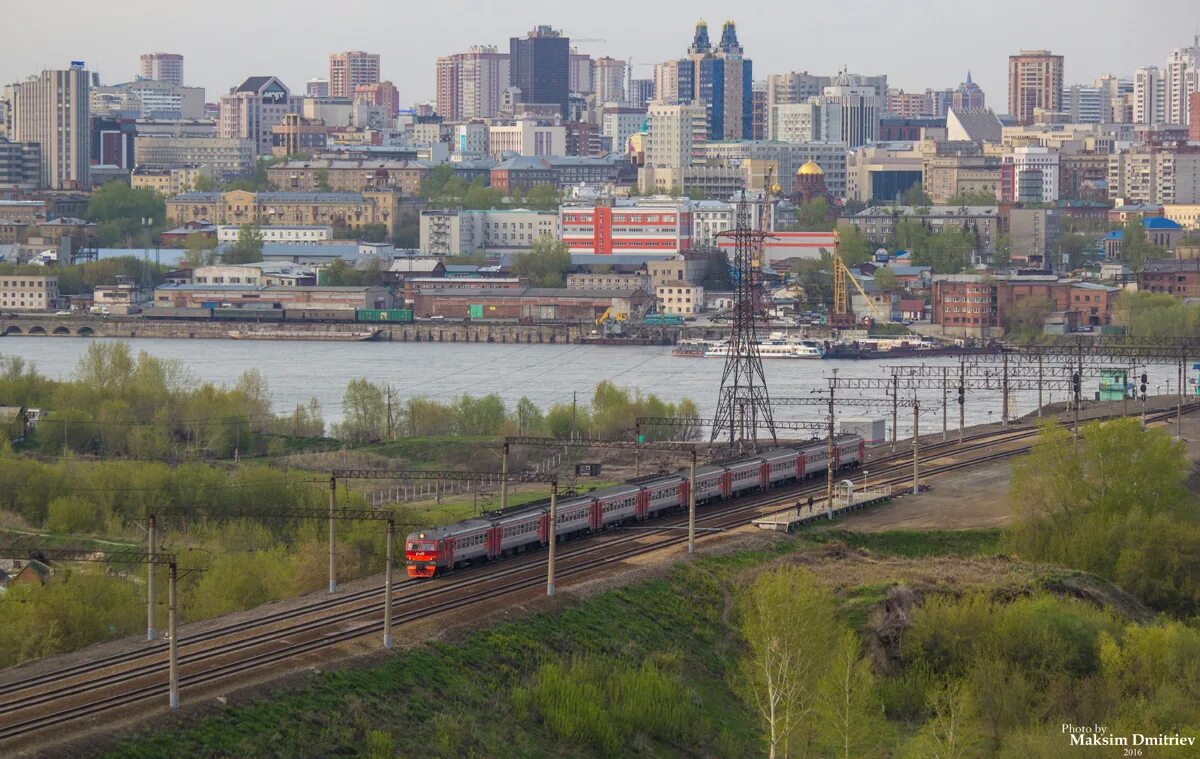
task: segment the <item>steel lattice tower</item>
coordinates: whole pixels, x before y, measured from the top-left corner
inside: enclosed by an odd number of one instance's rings
[[[778,442],[759,348],[756,328],[759,284],[758,277],[759,252],[764,238],[769,236],[766,232],[752,229],[749,206],[744,193],[737,206],[735,229],[720,233],[718,237],[731,238],[735,244],[733,267],[735,279],[735,297],[733,321],[711,437],[714,442],[727,432],[731,446],[746,439],[757,445],[757,431],[761,423],[769,430],[773,442]]]

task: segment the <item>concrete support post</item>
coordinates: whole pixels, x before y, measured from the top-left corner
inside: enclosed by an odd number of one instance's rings
[[[174,709],[179,708],[178,642],[177,617],[177,566],[173,561],[169,566],[169,708]],[[153,566],[153,557],[151,557],[151,566]]]
[[[919,465],[919,405],[914,398],[913,415],[913,425],[914,425],[912,442],[913,464],[913,491],[914,495],[919,493],[920,486]]]
[[[635,478],[641,478],[641,466],[640,451],[641,441],[640,422],[635,422],[635,447],[634,451],[635,465]]]
[[[898,417],[898,375],[892,374],[892,418],[891,441],[891,451],[894,453],[896,449]]]
[[[835,458],[835,409],[834,390],[831,383],[830,390],[828,415],[828,423],[827,460],[826,464],[827,480],[827,517],[832,520]],[[893,424],[893,436],[895,428]]]
[[[964,440],[965,416],[965,360],[960,363],[960,379],[959,386],[961,389],[959,404],[959,418],[958,441],[961,446]]]
[[[697,485],[696,480],[697,456],[696,451],[693,449],[691,453],[689,476],[689,502],[688,506],[689,510],[688,523],[688,554],[695,554],[696,521],[696,489]]]
[[[508,479],[507,481],[508,469],[509,445],[506,441],[502,448],[502,474],[500,486],[501,494],[500,507],[502,512],[507,508],[508,496]]]
[[[943,398],[942,441],[945,442],[947,438],[948,424],[948,367],[943,365],[943,378],[942,382]]]
[[[1039,420],[1042,416],[1043,412],[1043,357],[1039,351],[1038,358],[1038,410],[1037,412]]]
[[[558,485],[557,481],[552,481],[551,486],[550,506],[548,532],[548,556],[547,579],[547,595],[551,597],[555,596],[555,571],[556,537],[557,503]]]
[[[387,523],[386,550],[385,581],[384,628],[383,643],[385,649],[392,649],[392,622],[393,600],[393,569],[395,534],[395,519],[389,519]]]
[[[1009,410],[1010,402],[1009,387],[1008,364],[1008,356],[1007,352],[1002,355],[1002,425],[1007,427],[1009,419]]]
[[[147,640],[151,641],[156,639],[156,566],[151,560],[148,564],[147,589]],[[148,538],[148,548],[151,559],[157,551],[157,525],[156,514],[150,513],[147,520]]]
[[[330,477],[330,484],[328,538],[329,543],[328,568],[329,579],[328,592],[332,594],[336,592],[336,522],[335,518],[336,504],[336,477]]]

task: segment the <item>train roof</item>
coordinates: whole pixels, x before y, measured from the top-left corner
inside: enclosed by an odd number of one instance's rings
[[[642,485],[634,483],[627,483],[598,489],[590,492],[591,496],[598,499],[604,499],[639,493]]]
[[[491,528],[491,521],[481,518],[473,518],[449,525],[430,528],[417,532],[408,534],[406,540],[422,539],[431,540],[438,540],[455,535],[472,532],[477,530]]]

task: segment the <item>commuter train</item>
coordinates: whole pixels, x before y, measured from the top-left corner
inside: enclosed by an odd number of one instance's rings
[[[410,534],[404,543],[408,576],[416,578],[430,578],[460,566],[493,560],[546,545],[549,537],[549,506],[544,501]],[[656,476],[561,499],[557,504],[555,535],[559,541],[688,508],[690,480],[687,469],[672,474]],[[795,448],[774,448],[754,457],[722,464],[696,468],[696,501],[698,505],[716,500],[727,499],[825,474],[829,449],[826,442],[817,441]],[[834,469],[859,467],[865,456],[865,441],[858,435],[846,434],[835,437]]]

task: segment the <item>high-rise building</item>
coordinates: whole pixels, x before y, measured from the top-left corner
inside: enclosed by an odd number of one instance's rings
[[[827,87],[820,97],[811,100],[820,106],[818,135],[817,139],[830,142],[843,142],[852,150],[864,144],[878,140],[880,120],[884,110],[885,99],[871,87],[855,86],[839,77],[834,86]]]
[[[983,110],[986,106],[984,93],[980,87],[972,81],[972,74],[968,70],[965,82],[961,83],[958,88],[954,91],[951,104],[953,108],[960,110]]]
[[[1165,114],[1164,103],[1164,83],[1161,71],[1155,66],[1146,66],[1135,69],[1133,87],[1133,122],[1139,124],[1152,124],[1163,123]]]
[[[91,76],[80,61],[67,70],[45,70],[39,75],[13,86],[13,131],[10,137],[16,142],[34,142],[40,145],[42,161],[41,170],[41,186],[51,189],[89,189],[90,143],[89,118]]]
[[[523,104],[556,105],[563,117],[567,118],[570,81],[570,54],[569,39],[547,25],[540,25],[523,37],[510,37],[510,80],[512,85],[520,89]]]
[[[1034,123],[1035,111],[1039,109],[1053,113],[1062,112],[1063,68],[1063,56],[1053,54],[1047,50],[1023,50],[1020,54],[1009,56],[1009,113],[1018,123],[1027,125]]]
[[[9,190],[34,190],[39,187],[41,180],[41,150],[39,144],[31,142],[26,143],[12,142],[0,136],[0,191]]]
[[[391,81],[385,81],[366,85],[360,85],[355,88],[352,96],[354,102],[363,102],[383,108],[386,116],[390,119],[395,117],[399,109],[399,91]]]
[[[568,62],[569,72],[569,91],[575,93],[589,93],[594,92],[594,63],[590,55],[580,53],[573,49],[570,54]]]
[[[361,51],[342,52],[329,55],[329,96],[335,97],[351,98],[355,86],[373,84],[380,81],[380,55]]]
[[[1190,95],[1200,90],[1200,34],[1194,40],[1193,46],[1176,50],[1171,53],[1162,71],[1164,97],[1163,112],[1165,124],[1188,125],[1188,108]]]
[[[249,78],[228,95],[221,98],[218,136],[222,138],[252,140],[259,155],[270,155],[273,141],[272,128],[282,123],[286,114],[294,111],[288,88],[274,76],[256,76]]]
[[[509,54],[499,52],[495,46],[472,46],[467,52],[437,58],[436,111],[447,121],[454,122],[482,118],[494,118],[500,110],[501,95],[510,83],[510,63]]]
[[[769,116],[767,108],[767,90],[765,81],[753,82],[752,95],[750,140],[762,140],[766,138]]]
[[[693,103],[703,105],[708,115],[708,138],[717,140],[749,138],[753,130],[753,89],[752,62],[746,58],[737,37],[735,23],[730,21],[725,22],[719,42],[711,44],[706,23],[702,20],[697,23],[687,57],[664,64],[656,70],[657,98],[662,102]]]
[[[626,99],[625,89],[626,69],[626,61],[609,57],[603,57],[593,61],[593,84],[597,103],[602,106],[607,103],[624,103]]]
[[[705,141],[707,136],[707,110],[701,104],[668,104],[655,102],[649,105],[647,115],[648,129],[645,146],[645,165],[654,168],[681,168],[690,166],[697,162],[698,156],[697,145]]]
[[[177,86],[183,86],[183,56],[179,54],[158,52],[140,55],[141,72],[141,78],[171,83]]]
[[[650,102],[657,99],[662,99],[657,96],[654,79],[630,79],[630,91],[628,94],[629,103],[637,107],[645,107]]]

